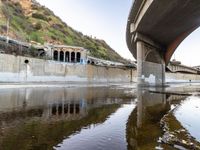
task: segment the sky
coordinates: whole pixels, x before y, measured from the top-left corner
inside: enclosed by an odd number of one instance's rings
[[[126,36],[126,28],[127,20],[130,9],[133,0],[55,0],[57,1],[51,0],[36,0],[41,4],[49,8],[50,9],[65,22],[74,29],[83,33],[83,34],[105,40],[110,46],[124,58],[134,60],[132,55],[127,48],[125,34]],[[182,62],[184,64],[190,66],[195,66],[200,65],[200,29],[198,29],[185,39],[178,48],[172,58]]]

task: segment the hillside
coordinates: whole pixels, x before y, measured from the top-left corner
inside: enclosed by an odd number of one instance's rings
[[[0,34],[6,35],[7,28],[6,23],[7,25],[7,18],[10,18],[9,25],[9,36],[16,39],[26,42],[34,41],[42,44],[46,42],[50,43],[59,44],[63,44],[75,46],[80,46],[85,48],[90,51],[90,55],[96,57],[113,61],[117,61],[126,62],[123,58],[110,47],[105,41],[97,39],[92,38],[88,36],[82,34],[82,33],[75,30],[69,26],[53,13],[52,11],[33,0],[0,0]]]

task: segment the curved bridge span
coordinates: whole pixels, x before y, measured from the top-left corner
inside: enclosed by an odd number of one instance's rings
[[[174,52],[181,42],[193,31],[200,26],[200,1],[198,0],[140,0],[134,0],[128,19],[126,36],[127,40],[127,44],[129,49],[133,55],[137,59],[138,65],[138,84],[164,84],[165,80],[165,65],[168,64]]]

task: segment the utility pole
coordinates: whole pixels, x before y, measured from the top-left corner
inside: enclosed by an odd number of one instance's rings
[[[10,20],[10,16],[8,6],[8,0],[6,0],[6,3],[7,7],[6,5],[8,14],[7,17],[7,22],[6,29],[7,27],[6,36],[6,43],[9,43],[9,32]]]
[[[7,21],[7,25],[6,29],[7,27],[6,36],[6,43],[9,43],[9,26],[10,18],[8,16]]]

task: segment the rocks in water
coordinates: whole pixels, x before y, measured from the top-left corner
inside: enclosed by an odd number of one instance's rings
[[[181,125],[173,114],[173,112],[170,112],[167,114],[161,119],[160,124],[164,133],[161,139],[162,143],[164,143],[172,146],[178,149],[184,150],[185,149],[191,149],[200,150],[200,143],[193,138],[188,132],[187,130],[182,127],[182,125]]]

